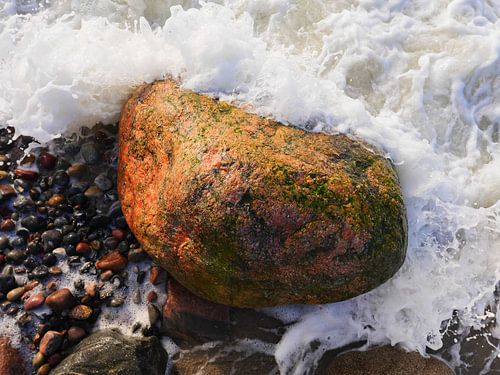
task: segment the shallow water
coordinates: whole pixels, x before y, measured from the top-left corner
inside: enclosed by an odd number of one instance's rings
[[[395,162],[401,181],[408,210],[409,244],[405,265],[392,280],[368,294],[342,303],[310,307],[288,307],[269,311],[291,321],[298,320],[279,343],[275,354],[282,372],[299,374],[316,362],[322,351],[365,339],[371,344],[399,344],[411,350],[440,349],[443,331],[454,310],[461,323],[459,333],[483,326],[500,313],[492,294],[500,279],[500,0],[412,1],[230,0],[218,2],[133,0],[73,0],[45,2],[10,0],[0,4],[0,124],[14,125],[18,131],[45,141],[83,126],[116,121],[125,98],[137,84],[168,76],[179,78],[184,86],[242,105],[252,111],[314,131],[349,132],[376,144]],[[499,353],[500,328],[492,324],[489,351],[492,363],[483,365],[486,374]],[[447,357],[458,368],[464,369],[468,359],[458,353],[467,340],[455,340]],[[321,343],[315,352],[310,351],[312,341]],[[483,313],[488,305],[492,312],[489,317]]]

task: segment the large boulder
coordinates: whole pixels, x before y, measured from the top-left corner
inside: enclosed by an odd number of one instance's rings
[[[93,334],[82,341],[74,348],[73,352],[62,361],[50,374],[55,375],[99,375],[103,374],[128,375],[146,374],[151,375],[164,375],[167,365],[168,355],[156,337],[126,337],[116,330],[103,330]]]
[[[346,136],[311,133],[248,113],[231,105],[179,88],[173,81],[158,81],[140,87],[124,106],[119,128],[119,193],[124,214],[132,230],[149,254],[186,287],[200,296],[215,302],[240,307],[257,307],[296,303],[325,303],[343,300],[364,293],[388,280],[404,262],[406,243],[406,215],[397,176],[390,162],[371,146]]]

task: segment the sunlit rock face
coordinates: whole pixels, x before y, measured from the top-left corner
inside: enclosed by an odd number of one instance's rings
[[[250,114],[231,105],[179,88],[171,81],[159,81],[139,88],[125,105],[120,122],[119,147],[119,190],[123,211],[130,226],[149,254],[191,291],[214,302],[241,307],[257,307],[296,303],[325,303],[344,300],[363,293],[385,282],[399,269],[405,257],[406,241],[406,216],[397,176],[389,161],[368,145],[346,136],[310,133]]]

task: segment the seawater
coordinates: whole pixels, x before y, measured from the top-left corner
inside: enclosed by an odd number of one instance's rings
[[[86,126],[117,121],[123,102],[137,84],[167,77],[179,79],[183,86],[243,106],[250,111],[313,131],[350,133],[377,145],[395,163],[401,182],[408,211],[409,241],[407,260],[401,270],[388,282],[369,293],[341,303],[318,306],[292,306],[266,310],[294,323],[274,350],[281,372],[300,374],[315,364],[323,351],[365,339],[370,345],[391,343],[424,353],[427,348],[438,350],[442,345],[442,334],[453,311],[459,320],[461,333],[484,325],[500,315],[493,293],[500,280],[500,0],[409,0],[244,0],[205,2],[200,1],[110,0],[4,0],[0,2],[0,125],[14,125],[17,131],[46,141]],[[488,340],[491,360],[481,371],[486,375],[499,351],[500,327],[494,325]],[[457,339],[450,364],[464,366],[458,352],[463,343]],[[311,351],[312,341],[319,350]]]

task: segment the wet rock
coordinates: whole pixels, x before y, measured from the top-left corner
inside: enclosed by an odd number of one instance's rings
[[[123,212],[134,234],[149,254],[187,288],[203,297],[219,303],[242,307],[258,307],[292,303],[325,303],[343,300],[366,292],[388,280],[404,262],[406,248],[406,214],[396,173],[388,160],[367,144],[344,136],[310,133],[250,114],[228,104],[178,88],[169,80],[140,87],[125,106],[120,120],[118,186]]]
[[[50,206],[54,207],[59,205],[63,203],[65,200],[65,199],[64,195],[58,194],[56,194],[47,200],[47,205]]]
[[[92,315],[93,311],[91,307],[84,305],[78,305],[71,309],[71,310],[69,314],[69,317],[76,320],[84,320],[88,319]]]
[[[83,144],[80,149],[81,154],[83,158],[87,164],[96,164],[101,158],[101,154],[97,144],[96,144],[92,142],[88,142],[88,143]]]
[[[2,231],[6,232],[11,231],[15,229],[15,223],[14,221],[10,219],[5,219],[7,220],[3,220],[0,224],[0,231]]]
[[[44,303],[45,297],[43,293],[39,292],[40,293],[35,293],[33,294],[26,300],[24,304],[24,308],[26,311],[33,310],[39,307]]]
[[[41,341],[39,351],[46,357],[50,356],[58,351],[63,341],[64,335],[59,332],[55,331],[46,332]]]
[[[82,178],[86,177],[89,173],[89,168],[84,164],[78,163],[74,163],[76,164],[71,165],[66,171],[69,176],[77,178]]]
[[[353,351],[338,355],[332,359],[326,355],[321,361],[315,374],[320,375],[425,375],[454,375],[454,372],[443,362],[435,358],[425,358],[415,352],[406,352],[400,349],[388,346],[384,346],[364,351]]]
[[[87,335],[85,330],[83,328],[75,326],[73,326],[69,328],[67,333],[68,339],[70,343],[74,344],[80,341]]]
[[[6,253],[6,259],[9,261],[13,263],[18,264],[22,263],[27,256],[26,251],[25,251],[18,249],[14,249],[9,251]]]
[[[6,296],[7,300],[13,302],[18,301],[24,293],[25,292],[25,288],[23,287],[17,287],[19,288],[12,289]]]
[[[61,243],[62,237],[62,233],[58,230],[52,229],[54,230],[48,230],[43,233],[41,237],[43,243],[45,247],[52,249],[56,248]]]
[[[52,293],[47,297],[45,301],[46,305],[50,307],[53,310],[59,313],[70,308],[74,306],[76,302],[75,298],[69,289],[65,288],[62,288]]]
[[[38,164],[42,167],[48,170],[49,170],[53,169],[56,165],[57,161],[57,157],[47,152],[42,152],[38,158]]]
[[[27,374],[23,359],[19,351],[14,348],[11,344],[9,338],[2,336],[0,338],[0,374],[5,375],[23,375]]]
[[[14,178],[16,179],[20,179],[28,181],[35,181],[37,180],[39,175],[37,172],[29,170],[19,169],[19,168],[14,171]]]
[[[53,183],[56,185],[63,186],[67,186],[70,180],[69,175],[63,170],[59,170],[54,174],[53,179]]]
[[[111,179],[105,174],[101,173],[95,178],[94,182],[95,184],[100,190],[105,191],[106,191],[112,188],[113,187],[113,183]]]
[[[51,373],[51,375],[92,375],[109,374],[132,375],[140,374],[157,375],[164,375],[167,362],[167,354],[156,337],[139,338],[125,336],[114,330],[105,330],[93,334],[80,342],[69,356],[64,359]]]
[[[29,230],[33,232],[40,230],[44,227],[45,222],[44,222],[43,218],[34,215],[30,215],[21,219],[21,225]]]
[[[0,293],[6,294],[11,290],[17,287],[17,284],[15,279],[14,276],[10,275],[2,275],[4,274],[0,275]]]
[[[120,252],[116,251],[112,251],[96,262],[96,267],[102,270],[110,270],[114,272],[121,272],[126,266],[128,262],[127,258],[124,257]]]
[[[0,199],[6,199],[17,196],[17,193],[11,185],[7,184],[1,184],[0,187]]]

